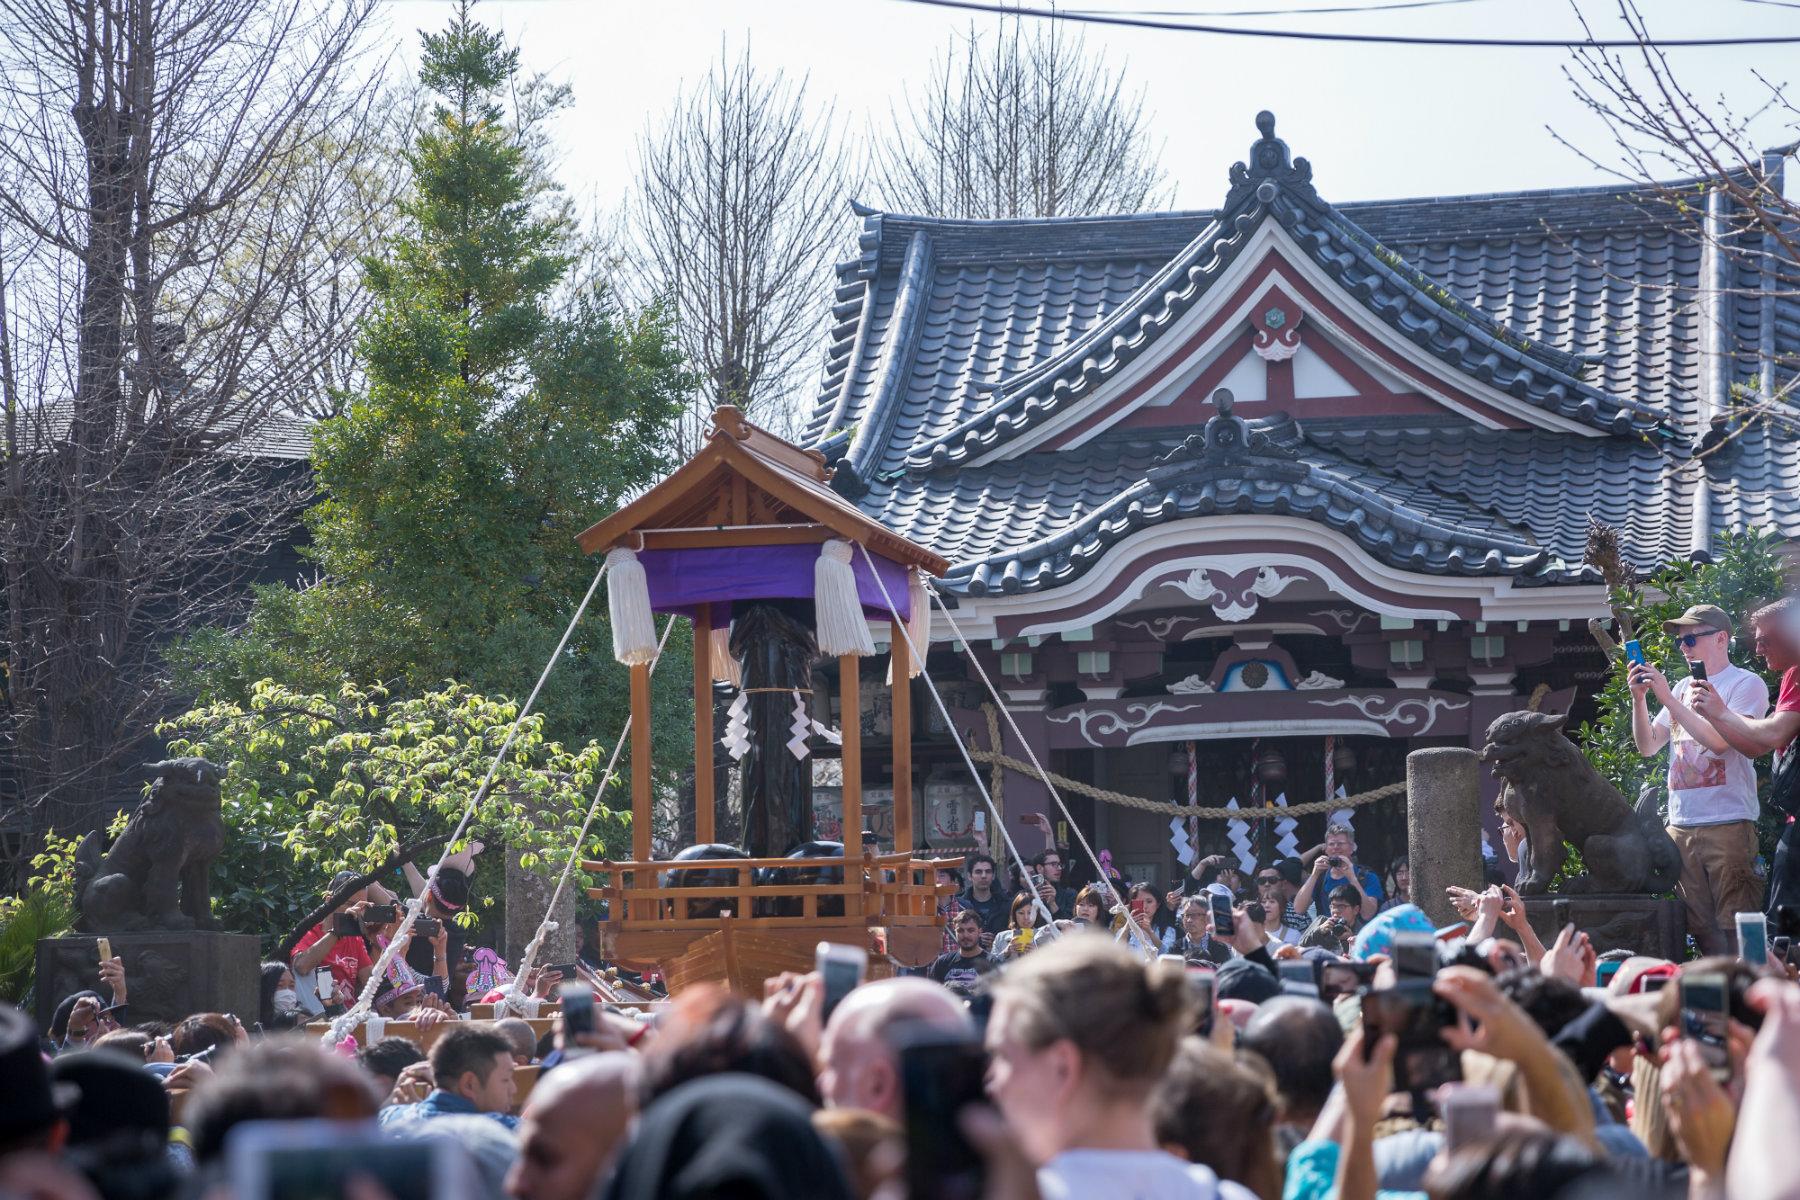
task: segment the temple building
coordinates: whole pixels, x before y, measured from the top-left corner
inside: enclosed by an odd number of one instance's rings
[[[872,517],[952,563],[941,584],[961,636],[937,620],[929,673],[949,689],[953,721],[977,747],[992,747],[971,653],[999,685],[1029,746],[1051,771],[1110,792],[1175,803],[1314,801],[1399,780],[1410,748],[1480,744],[1491,718],[1529,703],[1582,718],[1608,667],[1586,623],[1605,614],[1606,590],[1582,556],[1590,520],[1615,526],[1636,569],[1707,556],[1722,532],[1757,527],[1800,539],[1800,408],[1781,398],[1800,363],[1800,269],[1770,241],[1766,256],[1721,254],[1702,233],[1733,228],[1721,192],[1699,182],[1686,212],[1614,186],[1332,205],[1262,113],[1247,161],[1233,166],[1218,210],[1036,220],[956,221],[861,209],[860,256],[840,267],[827,376],[802,441],[827,456],[833,488]],[[1082,794],[1066,795],[1075,820],[1127,875],[1172,879],[1177,867],[1169,816]],[[968,773],[941,720],[922,729],[913,771],[922,795],[919,841],[951,850],[972,837]],[[1357,810],[1356,830],[1371,859],[1404,846],[1403,799]],[[1043,844],[1018,818],[1050,808],[1039,782],[1002,770],[1006,822],[1027,853]],[[880,791],[880,713],[866,713],[868,795]],[[1230,851],[1225,824],[1211,822],[1192,851]],[[1318,842],[1325,818],[1313,815],[1293,831],[1302,847]],[[1026,748],[1000,724],[1004,753],[1022,759]]]

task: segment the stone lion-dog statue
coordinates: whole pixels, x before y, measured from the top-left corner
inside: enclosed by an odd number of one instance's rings
[[[119,837],[103,855],[104,831],[91,831],[77,847],[75,858],[75,895],[79,929],[92,934],[150,929],[181,930],[212,927],[208,870],[224,848],[225,833],[221,810],[222,768],[202,758],[177,758],[147,765],[154,777],[147,797],[132,814]]]
[[[1521,895],[1544,894],[1567,858],[1565,840],[1576,847],[1588,873],[1569,881],[1566,890],[1572,893],[1654,894],[1673,889],[1681,871],[1678,851],[1660,821],[1655,790],[1646,791],[1634,809],[1562,733],[1563,716],[1517,710],[1498,717],[1489,726],[1481,759],[1504,785],[1493,807],[1526,831],[1528,842],[1521,848],[1516,889]]]

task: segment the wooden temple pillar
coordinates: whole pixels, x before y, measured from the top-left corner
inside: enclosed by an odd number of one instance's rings
[[[914,845],[912,782],[911,652],[902,622],[890,621],[890,668],[894,850],[911,853]]]
[[[699,606],[692,622],[694,679],[694,844],[706,844],[715,841],[715,777],[713,768],[714,724],[711,643],[712,624],[710,603]]]
[[[630,682],[633,843],[633,860],[646,863],[651,857],[652,813],[650,665],[646,664],[630,666]]]

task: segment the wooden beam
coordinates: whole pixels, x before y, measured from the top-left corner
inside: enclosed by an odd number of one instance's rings
[[[647,663],[630,667],[631,748],[632,776],[633,856],[636,861],[649,861],[651,852],[652,814],[650,667]]]
[[[911,655],[902,621],[890,621],[891,662],[890,666],[891,686],[892,774],[894,805],[894,851],[910,854],[913,848],[912,763],[912,723],[910,675]]]
[[[697,844],[714,842],[714,820],[715,816],[713,754],[713,685],[711,665],[711,605],[701,604],[693,619],[694,704],[695,838]]]
[[[747,526],[659,531],[641,531],[644,550],[688,549],[758,545],[780,545],[821,543],[835,534],[822,524],[775,526]]]
[[[859,861],[861,856],[862,806],[862,767],[860,737],[859,660],[854,654],[839,657],[840,683],[840,711],[842,742],[842,807],[843,839],[846,861]]]

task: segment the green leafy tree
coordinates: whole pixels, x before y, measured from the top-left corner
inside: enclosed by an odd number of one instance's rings
[[[517,712],[517,704],[452,685],[413,697],[394,697],[382,688],[341,687],[333,693],[298,692],[267,681],[255,686],[247,703],[221,701],[195,709],[159,728],[174,753],[200,755],[227,766],[221,790],[223,814],[232,834],[215,869],[214,913],[225,927],[260,934],[271,952],[322,899],[324,881],[340,869],[368,873],[393,862],[384,881],[404,894],[395,858],[410,848],[422,868],[433,862],[485,777]],[[546,738],[541,716],[527,717],[465,835],[521,854],[525,865],[561,869],[604,770],[604,752],[596,742],[574,750]],[[629,815],[604,810],[590,829],[584,853],[598,858],[626,841]],[[491,908],[500,892],[498,854],[478,858],[477,908]]]
[[[433,103],[407,154],[413,179],[391,239],[364,266],[374,305],[358,344],[365,389],[316,430],[314,459],[320,498],[306,515],[320,581],[299,589],[263,588],[244,627],[191,639],[178,656],[184,679],[200,700],[248,703],[263,678],[302,692],[333,693],[348,680],[414,694],[450,679],[490,696],[527,694],[598,565],[576,546],[575,535],[664,471],[680,400],[693,386],[658,312],[628,312],[583,266],[586,249],[544,165],[539,123],[567,99],[566,91],[519,79],[517,53],[471,17],[466,4],[443,32],[424,35],[420,80]],[[596,601],[576,634],[537,707],[550,733],[571,742],[611,737],[625,718],[625,673],[611,660],[603,601]],[[657,678],[658,767],[685,768],[691,699],[680,686],[689,649],[682,632]]]
[[[1679,647],[1662,629],[1662,623],[1696,604],[1717,604],[1731,616],[1737,628],[1730,655],[1733,664],[1759,673],[1762,665],[1752,654],[1747,620],[1750,613],[1783,594],[1783,570],[1775,535],[1755,531],[1721,536],[1710,563],[1669,563],[1632,592],[1615,589],[1610,599],[1615,609],[1630,615],[1646,658],[1666,669],[1679,665]],[[1622,665],[1611,672],[1596,701],[1598,714],[1576,734],[1589,760],[1629,799],[1635,799],[1644,783],[1661,785],[1668,767],[1665,754],[1644,758],[1637,753],[1631,731],[1631,699]],[[1762,851],[1769,856],[1779,832],[1774,816],[1766,811],[1758,827]],[[1768,761],[1758,763],[1759,787],[1766,789]],[[1776,679],[1764,672],[1773,696]]]

